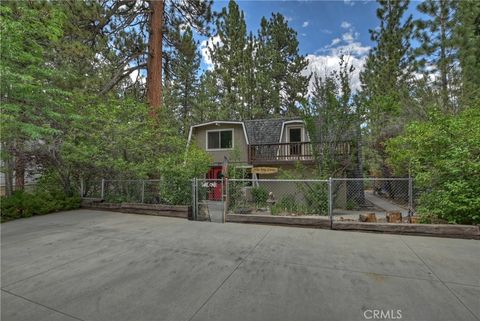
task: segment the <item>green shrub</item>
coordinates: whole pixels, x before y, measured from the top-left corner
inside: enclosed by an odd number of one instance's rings
[[[13,192],[13,195],[9,197],[2,197],[0,201],[1,213],[1,221],[3,222],[15,219],[29,217],[36,215],[41,215],[63,210],[68,210],[78,208],[80,205],[80,197],[68,197],[59,192],[49,192],[41,191],[33,193],[28,193],[21,191]]]
[[[268,192],[264,187],[260,186],[259,186],[251,189],[251,193],[254,201],[257,206],[257,207],[266,206],[268,198]]]
[[[480,160],[480,151],[479,147],[480,135],[480,106],[475,106],[455,116],[434,112],[429,115],[429,120],[420,122],[412,122],[406,128],[403,134],[387,141],[387,149],[390,164],[394,167],[396,175],[406,175],[410,173],[414,178],[414,186],[416,194],[417,211],[421,215],[423,223],[439,219],[458,224],[480,224],[480,218]]]
[[[303,184],[303,183],[299,185],[299,189],[303,191],[303,194],[305,198],[305,203],[306,207],[305,211],[307,214],[322,215],[327,215],[328,211],[328,185],[322,182],[323,183]]]
[[[283,210],[290,213],[296,212],[298,210],[297,203],[296,199],[294,195],[288,195],[284,197],[283,197],[278,204],[278,207]]]

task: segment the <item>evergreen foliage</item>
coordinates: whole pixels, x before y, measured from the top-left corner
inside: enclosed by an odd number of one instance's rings
[[[148,84],[147,69],[151,0],[131,1],[2,1],[0,5],[2,45],[0,49],[1,156],[7,194],[12,195],[14,188],[21,191],[28,175],[41,174],[47,195],[36,192],[31,198],[37,200],[45,199],[57,204],[28,205],[29,195],[18,192],[12,200],[2,199],[2,204],[17,204],[5,210],[12,219],[25,202],[25,216],[69,207],[57,206],[58,201],[78,195],[81,182],[87,190],[99,179],[163,179],[170,183],[163,193],[169,203],[184,203],[190,198],[188,179],[205,174],[211,161],[208,155],[191,144],[186,149],[188,129],[192,124],[214,120],[234,120],[304,116],[311,140],[327,142],[317,154],[320,177],[340,175],[371,176],[414,175],[420,189],[420,210],[426,219],[439,218],[456,223],[478,223],[478,140],[480,97],[480,5],[478,1],[426,0],[417,5],[405,0],[379,0],[377,12],[379,28],[369,32],[374,43],[361,73],[361,89],[356,93],[351,87],[352,68],[347,56],[343,56],[337,70],[328,75],[306,74],[308,60],[300,53],[297,33],[280,12],[262,18],[256,32],[248,32],[241,4],[231,0],[220,13],[212,13],[212,2],[200,0],[169,0],[164,2],[162,38],[162,67],[150,72],[163,73],[163,110],[156,115],[156,121],[149,119],[146,95]],[[354,151],[346,164],[335,157],[335,147],[347,133]],[[212,64],[208,70],[201,70],[198,37],[210,37],[208,48]],[[424,15],[416,22],[407,13],[410,6]],[[303,177],[312,174],[301,169]]]

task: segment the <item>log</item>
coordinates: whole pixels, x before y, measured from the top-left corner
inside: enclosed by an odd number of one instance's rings
[[[402,223],[402,214],[399,212],[387,212],[386,216],[388,224],[389,223]]]
[[[376,215],[375,213],[368,213],[364,214],[360,214],[359,217],[359,221],[362,222],[377,222]]]

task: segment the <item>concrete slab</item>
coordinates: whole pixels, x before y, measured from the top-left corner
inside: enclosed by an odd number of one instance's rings
[[[436,276],[445,282],[450,282],[468,285],[480,286],[480,241],[476,240],[467,240],[451,239],[428,237],[409,237],[401,236],[401,238],[429,268]]]
[[[447,283],[448,288],[457,296],[466,307],[468,309],[480,320],[480,287],[471,286],[455,284],[451,283]]]
[[[403,320],[480,320],[477,301],[480,290],[479,281],[480,241],[401,236],[229,223],[217,224],[180,219],[85,210],[81,210],[36,217],[1,224],[1,246],[2,320],[159,320],[365,320],[363,313],[369,309],[402,310]]]
[[[472,316],[440,282],[397,277],[389,277],[381,275],[324,269],[300,264],[285,264],[249,259],[241,265],[205,306],[196,314],[193,320],[227,320],[231,321],[256,320],[261,321],[274,320],[327,320],[331,321],[358,320],[366,320],[370,314],[367,310],[381,309],[386,312],[399,310],[403,320],[424,320],[449,321],[472,320]]]
[[[25,320],[48,321],[73,321],[78,319],[56,311],[51,309],[29,301],[2,290],[1,293],[1,320]]]
[[[385,275],[412,277],[433,280],[437,279],[433,274],[423,263],[402,241],[399,236],[393,235],[358,233],[350,233],[344,234],[334,231],[326,230],[321,232],[311,229],[292,229],[288,227],[280,227],[273,230],[264,241],[257,248],[251,257],[281,263],[296,263],[327,268],[374,273]]]
[[[28,298],[31,300],[75,316],[83,320],[156,320],[160,318],[166,320],[187,320],[207,297],[214,291],[235,267],[238,262],[215,255],[206,255],[184,250],[175,250],[137,244],[124,251],[122,246],[112,247],[111,253],[105,255],[91,256],[80,261],[68,264],[18,283],[6,288],[12,292]]]

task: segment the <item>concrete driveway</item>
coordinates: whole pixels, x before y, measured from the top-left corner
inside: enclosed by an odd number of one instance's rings
[[[18,320],[110,320],[114,321],[173,320],[353,320],[378,320],[381,316],[397,320],[480,320],[480,241],[360,233],[270,226],[195,222],[179,219],[84,210],[77,210],[9,222],[1,225],[1,316],[3,321]]]

